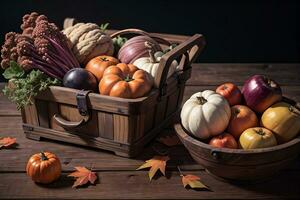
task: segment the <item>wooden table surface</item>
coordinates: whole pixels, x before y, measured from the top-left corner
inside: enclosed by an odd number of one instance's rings
[[[86,148],[74,145],[46,140],[40,141],[33,141],[25,138],[22,130],[20,112],[16,110],[14,105],[7,100],[4,96],[0,93],[0,137],[7,136],[16,137],[19,145],[14,149],[0,149],[0,200],[9,198],[16,199],[51,199],[55,198],[74,199],[174,199],[183,198],[192,199],[267,199],[300,198],[300,160],[292,164],[272,179],[262,183],[246,185],[231,184],[220,181],[212,177],[199,165],[194,162],[183,146],[172,147],[170,154],[171,159],[167,166],[167,177],[158,176],[155,180],[149,182],[146,170],[136,172],[136,168],[142,164],[144,160],[150,159],[154,154],[153,145],[158,145],[154,140],[136,159],[130,159],[119,157],[104,151]],[[282,87],[284,95],[300,102],[300,64],[194,64],[191,79],[187,82],[184,101],[193,93],[207,89],[215,89],[217,85],[226,81],[231,81],[241,86],[246,78],[255,74],[265,74],[276,80]],[[31,155],[43,150],[50,151],[58,155],[62,163],[63,174],[59,181],[46,186],[36,184],[27,177],[25,171],[26,162]],[[72,188],[73,180],[65,176],[73,171],[75,166],[92,166],[100,179],[98,184],[76,189]],[[210,187],[212,191],[196,191],[183,188],[179,174],[176,168],[178,164],[185,174],[190,173],[200,176],[203,182]],[[173,134],[173,129],[166,129],[166,133]],[[0,84],[2,89],[5,84]]]

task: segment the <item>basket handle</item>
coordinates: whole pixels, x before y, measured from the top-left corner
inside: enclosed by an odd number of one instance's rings
[[[140,29],[130,28],[128,29],[121,30],[111,34],[110,37],[113,38],[117,37],[118,36],[129,34],[134,34],[146,36],[153,38],[155,41],[161,44],[163,44],[169,46],[172,44],[168,41],[160,37],[155,36]]]
[[[80,121],[72,122],[74,121],[69,121],[65,119],[59,114],[55,114],[53,117],[54,121],[59,125],[64,128],[68,129],[72,129],[77,128],[83,125],[89,121],[91,117],[90,116],[90,112],[89,112],[87,103],[88,99],[88,94],[93,91],[89,90],[85,91],[86,90],[81,90],[77,93],[76,97],[77,103],[77,108],[79,112],[79,114],[83,117]]]
[[[158,87],[160,91],[163,91],[167,78],[167,73],[168,75],[169,68],[173,61],[177,59],[178,57],[182,56],[186,58],[186,52],[188,52],[189,61],[184,64],[183,71],[187,68],[195,61],[199,54],[201,52],[205,45],[205,41],[204,37],[200,34],[195,34],[195,35],[191,37],[177,46],[171,51],[162,56],[159,66],[158,70],[157,75],[154,80],[154,84]]]
[[[89,120],[90,116],[90,115],[85,116],[84,118],[79,121],[75,122],[69,121],[65,119],[59,114],[55,114],[53,117],[53,118],[55,122],[56,123],[60,126],[66,129],[72,129],[77,128],[81,126],[87,122]]]
[[[75,18],[65,18],[64,21],[63,25],[63,29],[65,29],[74,25],[78,22],[77,21]]]

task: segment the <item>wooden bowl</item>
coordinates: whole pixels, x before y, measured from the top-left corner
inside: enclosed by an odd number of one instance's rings
[[[180,123],[174,125],[177,134],[181,141],[188,150],[191,155],[196,162],[201,165],[210,173],[227,181],[238,181],[243,182],[264,180],[270,177],[283,168],[291,162],[297,159],[300,151],[300,136],[286,143],[268,148],[249,150],[238,149],[216,148],[198,140],[186,133],[185,129],[184,129]]]

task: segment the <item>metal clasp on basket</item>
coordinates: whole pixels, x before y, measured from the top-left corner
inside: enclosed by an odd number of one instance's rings
[[[89,113],[87,103],[87,98],[89,93],[93,91],[89,90],[86,90],[88,91],[82,90],[81,90],[77,93],[76,97],[77,103],[77,107],[80,114],[80,115],[85,116],[87,116]]]

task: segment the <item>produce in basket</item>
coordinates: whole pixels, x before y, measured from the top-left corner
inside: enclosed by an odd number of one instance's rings
[[[196,93],[191,96],[185,103],[182,108],[181,115],[181,121],[184,128],[190,133],[196,137],[200,139],[206,139],[210,137],[210,136],[214,136],[222,133],[226,128],[229,122],[230,116],[231,114],[229,105],[226,99],[222,96],[213,91],[209,90],[204,90],[206,91]]]
[[[66,35],[70,42],[70,46],[74,54],[78,60],[82,64],[86,64],[90,60],[95,57],[101,55],[106,55],[111,56],[114,52],[114,47],[112,39],[106,34],[100,28],[97,24],[91,23],[78,23],[74,25],[63,30],[63,33]]]
[[[2,60],[0,65],[5,69],[9,67],[11,61],[15,61],[27,72],[33,69],[37,69],[43,72],[49,76],[61,80],[66,72],[75,67],[81,67],[69,48],[67,43],[67,39],[64,34],[62,34],[56,25],[49,22],[46,16],[35,13],[24,15],[21,27],[23,31],[22,34],[11,32],[6,34],[5,39],[5,44],[2,46],[1,55]]]
[[[210,140],[209,144],[214,147],[221,148],[226,148],[237,149],[238,147],[238,145],[235,139],[231,134],[227,133],[223,133],[223,134],[216,136],[215,136]]]
[[[23,24],[21,25],[22,33],[11,32],[6,34],[5,38],[5,42],[1,50],[1,65],[5,70],[3,74],[6,79],[9,79],[9,86],[6,86],[3,91],[8,98],[16,104],[18,109],[32,103],[32,99],[40,92],[46,89],[51,85],[59,85],[64,76],[69,70],[80,66],[77,60],[68,46],[67,39],[64,34],[59,31],[58,27],[54,24],[49,22],[46,16],[34,12],[26,15],[23,18]]]
[[[265,110],[273,104],[280,101],[282,98],[282,92],[280,86],[273,80],[265,76],[261,75],[255,75],[246,80],[246,81],[242,89],[242,94],[243,94],[246,105],[256,112],[262,113]]]
[[[229,102],[230,106],[237,105],[237,104],[241,104],[242,96],[241,92],[237,86],[232,83],[225,83],[221,85],[216,89],[216,92],[221,95]]]
[[[299,109],[287,103],[283,102],[280,102],[273,105],[266,110],[263,114],[261,118],[261,125],[266,128],[274,132],[278,142],[281,143],[287,142],[291,140],[297,136],[300,132],[300,113]]]
[[[237,139],[238,139],[243,132],[244,131],[249,128],[258,126],[259,123],[256,115],[251,109],[244,105],[236,105],[231,107],[231,116],[230,121],[228,125],[227,131],[231,134]]]
[[[265,128],[259,127],[253,127],[255,128],[250,128],[244,131],[241,135],[239,139],[239,145],[244,149],[251,149],[264,148],[271,147],[277,145],[277,142],[275,137],[273,133],[269,130]]]
[[[99,90],[100,94],[112,96],[116,97],[129,98],[136,98],[141,97],[147,94],[151,89],[153,84],[153,80],[149,73],[143,70],[139,69],[135,66],[131,64],[120,63],[109,67],[104,71],[103,77],[99,84]]]
[[[161,51],[162,51],[162,49],[158,43],[155,40],[148,36],[143,36],[145,35],[141,36],[137,36],[130,39],[120,48],[118,55],[118,59],[123,63],[132,63],[139,58],[143,57],[147,57],[149,54],[148,49],[149,49],[146,45],[145,47],[145,42],[148,42],[154,45],[152,47],[154,52]]]
[[[40,152],[42,153],[33,154],[35,155],[31,156],[27,164],[26,169],[27,175],[31,177],[33,181],[37,182],[38,183],[42,183],[47,184],[52,182],[56,180],[60,177],[61,173],[61,164],[59,159],[55,154],[48,152]]]
[[[133,64],[139,68],[144,70],[151,74],[153,78],[156,77],[159,65],[161,58],[164,54],[164,53],[160,51],[154,52],[153,46],[155,46],[151,43],[147,42],[145,42],[145,45],[148,49],[149,57],[143,57],[136,60],[135,60]],[[169,77],[175,72],[178,65],[178,63],[175,59],[171,64],[168,72],[167,77]]]
[[[94,92],[98,91],[97,90],[97,80],[95,76],[90,72],[84,69],[80,68],[75,68],[66,73],[63,80],[63,85],[66,87],[82,90],[91,90]]]
[[[115,58],[110,56],[102,55],[104,56],[98,56],[90,60],[85,67],[85,69],[89,71],[95,75],[99,81],[102,79],[105,69],[112,65],[115,65],[119,63],[118,59]]]

